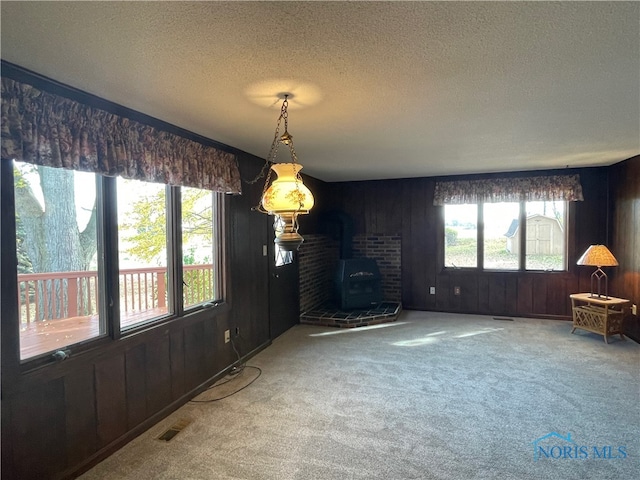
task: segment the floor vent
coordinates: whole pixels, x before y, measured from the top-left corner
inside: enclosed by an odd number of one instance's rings
[[[503,317],[493,317],[494,320],[505,321],[514,321],[513,318]]]
[[[181,431],[187,426],[191,423],[191,420],[181,419],[161,435],[157,439],[167,442],[171,440]]]

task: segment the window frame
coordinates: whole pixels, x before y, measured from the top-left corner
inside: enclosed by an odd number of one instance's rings
[[[441,206],[440,224],[441,228],[439,233],[438,242],[439,247],[438,260],[442,272],[467,272],[490,273],[532,273],[567,274],[574,270],[568,259],[574,256],[575,226],[574,220],[575,216],[575,202],[565,200],[564,239],[564,269],[558,270],[526,269],[526,200],[520,200],[519,205],[519,214],[518,218],[520,231],[519,240],[518,269],[489,269],[484,267],[484,206],[485,202],[478,202],[470,205],[477,205],[477,267],[453,267],[445,265],[445,251],[446,247],[445,236],[445,205]]]
[[[210,191],[217,206],[213,218],[214,242],[212,252],[217,255],[216,263],[220,266],[215,273],[219,285],[219,299],[190,306],[186,310],[182,303],[183,294],[182,283],[183,275],[180,187],[167,185],[167,248],[168,252],[167,277],[167,301],[175,306],[172,313],[154,318],[122,330],[120,324],[118,219],[116,178],[96,174],[96,197],[97,219],[96,231],[98,254],[99,310],[105,331],[97,336],[83,340],[23,359],[20,356],[20,313],[18,309],[17,293],[18,289],[17,274],[15,206],[13,160],[2,160],[1,175],[2,223],[3,227],[0,235],[2,243],[2,273],[3,297],[14,301],[2,301],[2,360],[13,371],[23,374],[45,366],[57,364],[52,354],[60,349],[69,350],[74,357],[84,353],[178,321],[185,321],[206,311],[208,315],[221,313],[228,310],[230,301],[228,297],[229,265],[227,240],[228,222],[226,194]]]
[[[188,314],[210,308],[219,305],[225,301],[227,291],[225,277],[226,279],[226,249],[225,234],[226,230],[225,223],[226,213],[224,195],[218,192],[211,191],[212,211],[212,251],[213,257],[212,261],[213,265],[213,287],[214,291],[218,290],[219,298],[210,299],[185,307],[184,301],[179,302],[179,306],[181,311],[181,315]],[[184,264],[182,260],[184,253],[182,241],[183,237],[182,232],[182,187],[176,187],[178,197],[176,203],[180,208],[180,212],[173,217],[181,224],[180,230],[171,229],[170,232],[177,232],[175,240],[177,246],[176,251],[180,252],[180,264],[176,266],[176,270],[177,282],[180,286],[181,291],[176,296],[176,300],[180,299],[184,299]],[[217,242],[216,239],[222,239],[222,242]]]

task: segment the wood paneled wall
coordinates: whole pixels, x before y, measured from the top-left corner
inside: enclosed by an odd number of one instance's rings
[[[630,299],[635,305],[640,305],[640,155],[610,167],[611,222],[611,249],[619,262],[619,267],[612,272],[612,282],[610,290],[614,296]],[[625,332],[637,341],[640,341],[640,319],[638,315],[634,316],[629,315],[625,320]]]
[[[270,239],[270,218],[250,210],[260,197],[262,184],[243,185],[243,195],[225,198],[229,219],[227,235],[228,281],[227,304],[216,310],[206,310],[120,340],[109,342],[57,364],[50,364],[33,371],[24,372],[16,365],[2,365],[2,477],[22,480],[68,478],[94,464],[177,408],[221,375],[237,359],[230,344],[224,344],[224,330],[239,328],[241,333],[235,343],[243,356],[269,345],[268,258],[262,256],[262,246]],[[256,175],[263,162],[248,155],[240,156],[241,177],[248,179]],[[3,325],[17,325],[16,318],[2,318]],[[8,310],[3,307],[3,317]]]
[[[585,198],[583,202],[572,203],[570,211],[569,271],[565,273],[511,272],[498,273],[443,270],[443,208],[432,205],[436,178],[426,178],[340,183],[331,185],[331,208],[341,209],[354,218],[355,234],[402,235],[402,284],[404,308],[411,309],[502,315],[570,318],[569,294],[589,289],[590,269],[574,265],[576,260],[590,244],[605,242],[607,231],[607,167],[571,170],[580,174]],[[547,173],[568,173],[567,171],[525,172],[518,175],[539,175]],[[430,286],[436,287],[436,295],[429,295]],[[453,289],[460,286],[461,294],[456,296]]]

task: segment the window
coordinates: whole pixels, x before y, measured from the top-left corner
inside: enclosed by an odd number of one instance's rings
[[[18,299],[20,330],[20,359],[24,361],[105,336],[117,318],[120,322],[121,332],[125,335],[138,327],[180,315],[186,310],[195,311],[206,303],[223,300],[223,221],[222,194],[196,188],[167,186],[163,184],[100,176],[96,174],[14,162],[14,190],[16,202],[16,255],[18,263]],[[108,225],[117,225],[117,249],[106,231]],[[108,310],[106,298],[119,298],[119,309]],[[113,282],[104,282],[105,270],[112,270]],[[177,266],[179,274],[171,275]],[[112,248],[105,248],[111,240]]]
[[[469,268],[473,268],[477,267],[477,214],[478,210],[477,205],[447,205],[445,208],[445,266],[448,267],[458,268],[462,267]]]
[[[168,262],[167,233],[167,187],[162,184],[123,179],[119,177],[117,181],[117,202],[119,261],[120,327],[124,330],[175,311],[169,305],[167,291],[167,268]]]
[[[566,202],[556,201],[546,202],[526,202],[526,270],[567,270],[566,250],[567,237],[566,232]]]
[[[504,203],[485,203],[482,208],[483,212],[484,231],[483,240],[484,244],[483,253],[483,265],[485,269],[510,270],[517,270],[519,267],[519,257],[517,247],[517,239],[513,242],[512,229],[517,228],[520,207],[519,203],[506,202]]]
[[[222,269],[220,248],[222,231],[217,221],[221,195],[210,191],[187,187],[181,187],[181,194],[183,287],[183,304],[185,309],[200,304],[221,299],[222,293]]]
[[[452,205],[444,205],[445,213],[444,266],[451,268],[478,268],[484,270],[530,270],[561,271],[567,268],[566,254],[567,246],[566,220],[567,201],[534,201],[532,202],[511,202]]]
[[[16,208],[16,251],[18,263],[18,298],[20,333],[20,359],[24,360],[44,352],[62,349],[76,343],[105,334],[105,321],[99,310],[99,296],[102,286],[99,279],[96,201],[96,175],[42,166],[37,166],[15,161],[14,166],[14,188]]]

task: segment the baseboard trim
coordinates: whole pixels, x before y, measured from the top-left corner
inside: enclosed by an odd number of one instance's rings
[[[526,319],[542,319],[549,320],[572,321],[572,315],[556,315],[532,313],[510,313],[508,312],[496,313],[473,311],[460,311],[440,309],[419,307],[403,305],[403,310],[407,311],[411,310],[424,311],[428,311],[440,313],[458,314],[465,315],[475,315],[493,317],[510,317]]]

